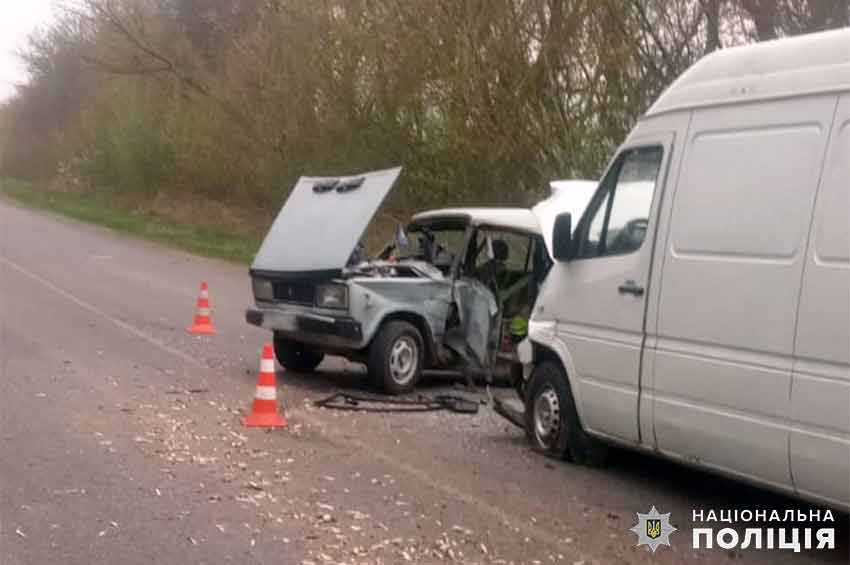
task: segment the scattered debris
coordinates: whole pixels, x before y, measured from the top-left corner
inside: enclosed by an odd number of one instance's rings
[[[446,394],[431,396],[418,395],[414,398],[391,398],[349,393],[336,393],[323,399],[313,402],[314,406],[324,408],[348,411],[379,412],[383,413],[392,412],[427,412],[444,410],[465,414],[478,414],[479,402],[457,395]]]
[[[190,388],[188,389],[169,389],[165,391],[165,394],[171,395],[190,394],[197,394],[206,393],[210,390],[206,388]]]
[[[519,402],[512,399],[508,399],[495,396],[492,399],[492,405],[495,412],[516,426],[524,430],[525,428],[525,422],[524,409]]]
[[[86,489],[79,489],[73,488],[75,489],[54,490],[52,494],[73,495],[79,494],[82,495],[86,495]]]

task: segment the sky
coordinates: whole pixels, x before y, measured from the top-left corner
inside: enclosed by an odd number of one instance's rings
[[[0,0],[0,101],[5,100],[15,92],[14,85],[26,81],[27,75],[22,63],[15,54],[16,50],[26,45],[26,38],[33,30],[50,22],[53,14],[53,6],[57,0]]]

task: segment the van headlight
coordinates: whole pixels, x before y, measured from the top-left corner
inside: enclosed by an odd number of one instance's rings
[[[274,294],[272,282],[268,280],[259,278],[252,278],[252,287],[255,300],[266,301],[270,301],[274,300]]]
[[[348,294],[346,285],[336,284],[327,284],[325,285],[319,285],[316,289],[316,306],[321,308],[348,309]]]

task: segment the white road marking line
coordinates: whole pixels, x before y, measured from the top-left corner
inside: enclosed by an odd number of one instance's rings
[[[300,418],[316,428],[325,430],[326,436],[342,446],[349,445],[363,452],[370,453],[373,457],[442,493],[452,499],[462,502],[495,519],[504,526],[531,539],[536,539],[554,547],[563,547],[563,542],[559,536],[543,530],[539,524],[532,526],[523,521],[513,519],[507,511],[476,496],[438,480],[426,471],[399,460],[372,445],[367,445],[357,440],[343,437],[340,431],[334,427],[332,436],[327,432],[331,427],[328,423],[301,410],[296,410]],[[149,335],[129,324],[112,316],[93,305],[80,299],[44,278],[30,271],[0,254],[0,262],[39,283],[82,308],[118,326],[133,335],[178,357],[186,362],[198,367],[209,369],[206,365],[185,353]]]
[[[35,281],[84,309],[118,326],[133,335],[178,357],[191,365],[201,368],[208,369],[206,365],[195,358],[169,345],[125,322],[111,315],[91,304],[82,300],[65,290],[57,286],[48,280],[34,273],[5,257],[0,254],[0,263],[4,264],[23,275]]]

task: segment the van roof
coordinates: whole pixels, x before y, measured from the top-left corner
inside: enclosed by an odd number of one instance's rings
[[[695,107],[778,98],[850,89],[850,28],[798,36],[716,51],[704,57],[682,74],[658,99],[649,109],[644,117]]]

